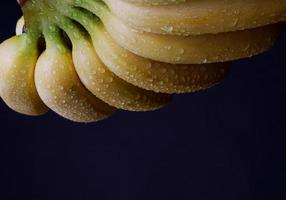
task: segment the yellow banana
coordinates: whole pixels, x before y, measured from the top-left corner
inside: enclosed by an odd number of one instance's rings
[[[228,72],[229,63],[194,65],[175,65],[166,63],[158,62],[138,56],[119,46],[110,36],[105,30],[102,24],[98,22],[93,18],[77,10],[74,10],[71,15],[72,18],[75,14],[77,16],[76,20],[80,23],[88,30],[92,37],[95,48],[99,56],[109,69],[124,80],[140,87],[158,92],[169,93],[178,93],[191,92],[206,88],[211,86],[222,80]],[[90,72],[86,74],[92,74]]]
[[[26,25],[23,16],[18,22],[16,28],[16,36],[0,44],[0,95],[9,107],[18,112],[29,115],[40,115],[46,113],[49,108],[67,119],[78,122],[92,122],[104,119],[112,115],[116,108],[132,111],[146,111],[158,109],[169,103],[173,93],[181,93],[192,92],[208,88],[223,80],[229,71],[230,61],[252,56],[268,50],[279,37],[284,30],[282,22],[286,20],[286,0],[137,0],[17,0],[25,17]]]
[[[136,32],[113,16],[108,18],[103,19],[106,29],[116,41],[119,44],[123,47],[140,56],[159,61],[164,62],[178,64],[193,64],[210,63],[230,61],[253,56],[263,52],[272,47],[284,30],[280,24],[269,25],[264,27],[233,32],[214,34],[191,36],[184,37],[168,35],[161,35],[152,33],[140,32]]]
[[[123,47],[136,54],[143,57],[158,61],[176,64],[191,64],[212,63],[230,61],[246,57],[250,57],[265,51],[269,49],[279,37],[284,30],[280,24],[270,25],[253,29],[233,32],[214,34],[185,36],[163,35],[144,32],[136,32],[131,28],[109,12],[107,8],[100,2],[88,1],[86,4],[81,2],[81,6],[90,11],[98,14],[104,24],[106,29],[115,40],[119,44]]]
[[[37,89],[41,98],[48,107],[60,115],[70,120],[78,122],[92,122],[104,119],[110,116],[116,108],[111,107],[95,97],[82,85],[76,73],[73,65],[71,52],[64,44],[58,31],[45,31],[45,37],[47,45],[47,48],[40,57],[36,66],[35,77],[35,81]]]
[[[132,4],[122,0],[103,0],[105,2],[114,14],[134,28],[144,31],[157,33],[179,35],[191,35],[226,32],[253,28],[283,21],[286,19],[286,0],[190,0],[185,3],[171,5],[153,6]]]
[[[145,111],[154,110],[162,107],[169,103],[171,99],[170,95],[156,93],[139,88],[126,82],[115,75],[103,64],[97,55],[91,43],[87,37],[77,29],[77,27],[68,20],[66,19],[61,24],[63,28],[71,39],[73,46],[73,59],[75,66],[77,72],[80,78],[83,83],[92,93],[105,102],[115,107],[126,110],[133,111]]]
[[[0,46],[0,94],[2,98],[9,107],[17,112],[28,115],[36,116],[37,115],[41,115],[47,112],[48,109],[41,100],[36,90],[34,82],[34,70],[39,53],[37,47],[37,43],[38,42],[34,41],[25,34],[19,36],[15,36],[3,42]]]
[[[103,26],[98,28],[97,37],[94,37],[94,44],[101,59],[109,68],[113,72],[124,80],[140,87],[158,92],[171,93],[181,93],[192,92],[208,88],[224,79],[228,71],[229,63],[194,65],[174,65],[166,63],[158,62],[138,56],[119,46],[114,41],[106,31],[105,32]]]

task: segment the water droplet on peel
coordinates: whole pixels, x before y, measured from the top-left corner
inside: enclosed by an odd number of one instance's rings
[[[171,26],[166,26],[168,25],[161,27],[161,31],[162,30],[166,32],[169,33],[173,32],[174,28]]]

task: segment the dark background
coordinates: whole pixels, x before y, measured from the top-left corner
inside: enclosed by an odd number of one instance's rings
[[[117,112],[114,117],[105,121],[86,125],[73,123],[59,117],[51,112],[43,117],[33,118],[20,115],[12,111],[1,101],[0,106],[0,182],[4,185],[0,186],[0,199],[6,200],[15,199],[59,200],[89,200],[93,199],[108,200],[191,200],[286,200],[286,116],[286,67],[285,54],[286,36],[271,51],[254,58],[236,62],[229,78],[220,85],[207,91],[193,94],[177,96],[171,105],[159,111],[148,113],[139,113]],[[15,0],[6,0],[0,2],[0,42],[14,34],[14,26],[21,12]]]

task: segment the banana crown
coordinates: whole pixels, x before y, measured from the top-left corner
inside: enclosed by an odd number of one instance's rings
[[[194,1],[189,0],[54,0],[17,0],[23,11],[23,16],[19,20],[16,26],[16,35],[0,44],[0,94],[5,103],[12,109],[20,113],[34,116],[44,114],[50,109],[63,117],[76,122],[95,122],[111,116],[117,108],[130,111],[152,111],[166,106],[172,100],[172,94],[187,93],[203,90],[211,87],[224,80],[229,71],[231,61],[253,56],[268,50],[277,41],[284,30],[283,22],[286,18],[286,0],[267,1],[263,0],[235,0],[231,1],[211,0]]]

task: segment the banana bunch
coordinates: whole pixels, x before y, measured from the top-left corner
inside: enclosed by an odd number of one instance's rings
[[[229,71],[230,61],[253,56],[268,50],[285,30],[282,23],[286,18],[286,0],[151,0],[18,0],[24,15],[18,22],[15,36],[3,42],[0,46],[0,96],[9,107],[20,113],[33,116],[43,115],[50,109],[63,117],[76,122],[95,122],[111,116],[117,108],[130,111],[149,111],[158,109],[168,104],[172,100],[172,94],[193,92],[209,88],[223,80]]]

